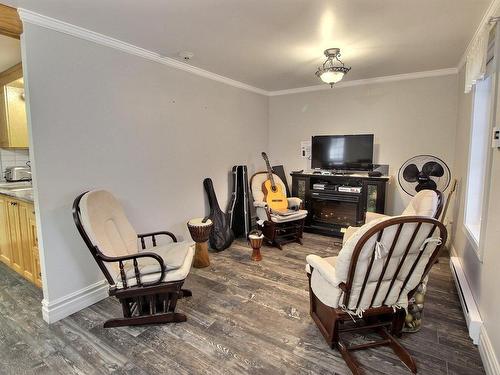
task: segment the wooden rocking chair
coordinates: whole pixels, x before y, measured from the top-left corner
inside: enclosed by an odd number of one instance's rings
[[[390,346],[398,357],[413,373],[417,372],[416,364],[410,354],[397,340],[401,335],[409,299],[414,293],[418,285],[429,272],[447,238],[447,231],[443,224],[432,218],[417,216],[399,216],[391,218],[381,218],[364,225],[349,238],[337,257],[321,258],[315,255],[308,255],[306,269],[309,280],[310,302],[310,314],[330,347],[338,349],[354,375],[363,373],[351,353],[358,350],[384,345]],[[341,335],[341,333],[371,330],[383,339],[349,346]]]
[[[119,299],[123,312],[123,318],[110,319],[104,323],[104,328],[133,325],[155,324],[186,321],[186,315],[175,312],[177,301],[181,298],[191,296],[191,291],[181,288],[190,270],[195,248],[186,243],[178,243],[174,234],[166,231],[142,234],[137,234],[129,222],[121,206],[111,193],[103,190],[96,190],[81,194],[75,200],[73,206],[73,218],[79,232],[109,284],[109,295]],[[157,236],[169,236],[173,242],[157,247]],[[146,241],[150,237],[153,247],[146,248]],[[143,251],[138,250],[139,239]]]
[[[252,195],[254,200],[254,206],[256,210],[258,222],[262,222],[261,226],[266,242],[273,246],[275,246],[282,250],[282,245],[293,242],[302,243],[302,238],[305,219],[308,212],[303,209],[303,204],[301,199],[296,197],[287,197],[289,209],[296,210],[290,215],[284,216],[274,212],[269,208],[264,200],[264,194],[262,190],[262,184],[268,177],[267,172],[257,172],[251,178],[250,182]],[[280,177],[275,174],[272,174],[276,183],[282,186],[282,190],[286,192],[286,187]]]

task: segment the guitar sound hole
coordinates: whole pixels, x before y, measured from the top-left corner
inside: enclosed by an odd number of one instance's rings
[[[270,189],[274,192],[278,191],[277,190],[277,187],[273,187]]]

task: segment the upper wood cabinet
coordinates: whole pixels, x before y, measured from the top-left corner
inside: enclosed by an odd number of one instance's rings
[[[28,136],[26,110],[26,106],[24,98],[24,86],[22,78],[22,66],[19,64],[0,74],[0,148],[28,148]]]
[[[0,4],[0,34],[19,39],[22,32],[23,31],[22,24],[16,9],[2,4]]]

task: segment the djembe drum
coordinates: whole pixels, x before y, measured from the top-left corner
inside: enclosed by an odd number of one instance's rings
[[[263,242],[264,236],[260,231],[255,230],[250,232],[248,236],[248,240],[253,250],[251,258],[254,261],[260,261],[262,260],[262,256],[260,250],[261,247]]]
[[[187,225],[190,232],[192,239],[196,242],[195,248],[195,252],[193,264],[193,267],[197,268],[201,268],[208,267],[210,263],[208,251],[208,241],[210,232],[213,226],[213,222],[209,219],[205,220],[204,218],[196,218],[188,221]]]

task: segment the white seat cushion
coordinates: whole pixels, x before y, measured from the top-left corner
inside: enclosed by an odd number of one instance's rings
[[[333,267],[335,267],[337,257],[335,256],[333,257],[331,257],[321,258]],[[310,274],[311,272],[311,267],[309,263],[307,263],[305,268],[307,273]]]
[[[366,212],[365,221],[365,223],[368,223],[374,220],[378,219],[390,217],[388,215],[372,212]]]
[[[182,264],[178,267],[174,269],[171,268],[166,271],[162,281],[164,282],[179,281],[185,279],[189,273],[192,263],[194,255],[194,245],[184,242],[174,244],[179,245],[170,249],[163,249],[159,251],[166,254],[167,258],[167,261],[175,262],[172,264],[178,264],[179,260],[183,257]],[[144,265],[144,276],[141,276],[141,281],[143,283],[157,281],[160,276],[159,267],[151,264]],[[127,278],[127,286],[130,287],[135,286],[137,282],[134,271],[133,266],[127,268],[126,274]],[[115,278],[117,288],[123,288],[120,273],[118,272]],[[178,254],[175,255],[171,254],[174,250],[175,249]],[[153,272],[156,266],[157,271]],[[158,254],[163,258],[162,254]],[[140,259],[138,263],[142,263]],[[154,261],[157,264],[158,266],[158,262]],[[141,275],[143,271],[141,270]]]
[[[411,215],[421,216],[434,217],[436,213],[438,205],[438,196],[435,191],[431,190],[422,190],[413,197],[408,205],[401,215],[406,216],[413,216]]]
[[[280,216],[282,215],[272,213],[271,215],[271,219],[273,222],[280,223],[286,222],[293,221],[305,218],[307,215],[307,211],[305,210],[299,210],[294,213],[286,216]]]
[[[357,227],[349,226],[344,233],[343,238],[342,244],[344,245],[347,241],[355,232],[361,228],[359,227]]]
[[[83,196],[79,204],[81,215],[81,221],[86,233],[94,245],[98,246],[99,250],[104,254],[111,257],[121,256],[138,253],[138,239],[136,232],[129,222],[121,205],[113,195],[107,191],[103,190],[95,190],[87,193]]]
[[[251,181],[251,190],[254,201],[259,202],[264,202],[264,193],[262,190],[262,185],[268,178],[267,172],[257,172],[252,176]],[[273,173],[273,177],[276,185],[279,185],[284,193],[286,194],[286,189],[285,185],[279,176]]]
[[[303,200],[297,197],[289,197],[287,198],[288,202],[288,208],[291,209],[298,209],[300,208]]]
[[[311,266],[313,270],[311,277],[311,287],[318,299],[323,303],[328,306],[335,308],[339,306],[342,291],[335,282],[336,278],[336,273],[335,268],[337,257],[333,257],[321,258],[315,255],[309,255],[306,257],[307,263],[306,268],[306,272],[311,273]]]
[[[264,221],[268,221],[267,211],[267,205],[264,199],[264,194],[262,190],[262,185],[268,178],[267,172],[256,172],[251,179],[251,189],[254,202],[254,208],[255,206],[258,219]],[[299,210],[295,213],[288,216],[281,216],[277,214],[271,214],[271,220],[276,223],[283,223],[302,219],[307,216],[307,210]],[[288,208],[293,209],[301,207],[302,200],[296,197],[288,197]],[[278,175],[272,174],[276,184],[277,185],[281,186],[282,190],[286,195],[286,188],[284,183]]]
[[[386,226],[378,243],[376,234],[372,234],[362,247],[358,257],[349,301],[347,307],[353,310],[357,307],[364,309],[370,306],[377,307],[383,304],[390,306],[397,305],[403,307],[407,307],[407,295],[419,282],[431,255],[439,242],[438,234],[434,232],[434,239],[424,246],[426,240],[432,228],[432,224],[427,223],[421,224],[420,228],[400,269],[399,264],[418,223],[413,222],[405,224],[401,231],[386,269],[373,303],[370,304],[375,293],[377,283],[386,262],[388,253],[397,231],[397,225]],[[337,307],[341,292],[337,285],[347,282],[353,251],[361,237],[377,224],[392,219],[388,217],[374,220],[360,227],[344,244],[333,266],[325,259],[310,254],[306,259],[313,269],[311,277],[311,287],[316,296],[325,304],[331,307]],[[379,258],[375,258],[361,298],[361,292],[370,261],[377,248],[378,250]],[[419,259],[414,271],[403,289],[404,280],[411,270],[414,260]],[[392,285],[393,275],[397,277]],[[419,256],[421,250],[423,254]]]
[[[189,248],[192,244],[192,242],[174,242],[159,246],[158,246],[143,250],[140,252],[151,252],[157,254],[162,257],[167,270],[174,270],[180,268],[184,263],[185,258],[187,255]],[[138,261],[141,274],[147,274],[159,272],[160,268],[159,264],[155,259],[148,257],[144,258],[140,258]],[[127,277],[134,277],[135,273],[132,265],[127,266]]]

